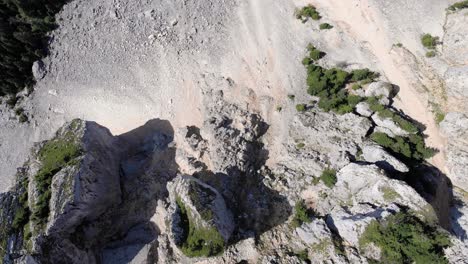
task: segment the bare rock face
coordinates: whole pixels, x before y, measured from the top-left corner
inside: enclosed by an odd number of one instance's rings
[[[391,103],[391,99],[395,96],[397,92],[394,86],[390,83],[380,81],[378,82],[374,82],[369,85],[365,90],[365,96],[368,97],[374,96],[375,97],[380,97],[379,102],[385,105],[389,105]]]
[[[174,212],[170,213],[169,212],[173,236],[177,244],[181,244],[181,237],[188,234],[181,234],[180,226],[180,217],[173,214],[179,214],[181,209],[180,206],[184,206],[189,218],[197,227],[210,228],[215,228],[225,240],[226,243],[231,236],[235,227],[232,213],[227,208],[224,200],[217,190],[210,186],[193,177],[184,175],[179,175],[174,181],[168,184],[168,188],[170,194],[171,206]]]
[[[375,127],[375,131],[384,133],[392,137],[397,136],[405,136],[409,135],[409,133],[401,128],[399,125],[397,125],[395,121],[394,121],[390,118],[385,118],[381,117],[378,113],[374,113],[371,118],[375,123],[378,127]]]
[[[361,115],[366,117],[370,117],[374,112],[370,109],[369,104],[365,102],[361,102],[356,105],[356,112]]]
[[[378,166],[383,168],[387,170],[395,170],[401,172],[408,172],[409,168],[403,163],[391,155],[381,147],[377,145],[369,144],[362,147],[362,158],[366,161],[374,163]]]
[[[451,112],[447,114],[445,118],[440,124],[442,133],[448,138],[447,157],[447,166],[449,169],[449,176],[453,184],[463,189],[468,189],[468,181],[466,177],[468,174],[468,116],[462,113]]]

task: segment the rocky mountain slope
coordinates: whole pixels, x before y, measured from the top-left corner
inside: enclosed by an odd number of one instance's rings
[[[465,106],[467,84],[465,21],[467,9],[447,11],[447,7],[455,1],[427,1],[423,3],[364,1],[313,1],[318,17],[294,15],[310,1],[173,1],[129,3],[125,1],[77,1],[70,1],[58,15],[59,28],[52,33],[49,56],[35,66],[36,86],[33,95],[21,97],[17,106],[23,108],[30,122],[18,123],[14,111],[4,104],[0,105],[0,165],[5,193],[0,194],[0,251],[4,263],[366,263],[395,261],[399,263],[465,263],[468,258],[466,188],[468,110]],[[435,57],[426,57],[420,36],[426,32],[441,38],[435,47]],[[317,73],[335,88],[319,93],[313,79]],[[365,67],[381,76],[359,78]],[[320,29],[322,23],[330,23],[332,29]],[[430,146],[437,149],[434,158]]]

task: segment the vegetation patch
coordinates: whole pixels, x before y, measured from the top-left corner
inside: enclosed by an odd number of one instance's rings
[[[319,29],[321,30],[325,30],[332,29],[333,27],[331,24],[327,23],[323,23],[319,25]]]
[[[318,106],[325,111],[333,111],[339,114],[345,114],[353,111],[355,106],[360,102],[364,100],[362,97],[348,94],[345,88],[347,84],[358,81],[365,82],[371,82],[380,75],[367,69],[362,69],[354,70],[350,73],[338,68],[325,69],[315,63],[326,55],[326,54],[312,45],[307,46],[308,52],[308,56],[301,62],[307,67],[307,77],[308,93],[313,96],[318,96],[320,99]]]
[[[185,206],[181,199],[177,197],[176,202],[178,207],[180,211],[181,222],[181,226],[184,231],[185,235],[184,240],[179,246],[182,251],[186,256],[193,257],[207,257],[217,255],[223,252],[225,244],[224,240],[220,233],[214,228],[199,227],[196,223],[192,218],[189,211]]]
[[[468,0],[463,1],[457,2],[452,5],[448,7],[448,10],[453,11],[455,11],[463,9],[468,8]]]
[[[374,221],[369,224],[359,241],[361,249],[365,247],[368,243],[373,243],[382,250],[382,256],[380,260],[383,263],[415,263],[419,264],[430,263],[449,263],[444,255],[443,249],[451,245],[448,235],[438,230],[435,226],[431,226],[423,222],[416,217],[406,212],[401,212],[380,221]]]
[[[30,87],[35,82],[32,73],[32,66],[35,61],[40,59],[46,55],[47,33],[56,27],[55,20],[55,15],[67,1],[63,0],[57,0],[53,1],[45,0],[26,1],[16,0],[2,0],[0,3],[0,25],[1,29],[0,34],[0,96],[11,94],[15,94],[26,87]]]
[[[375,132],[371,135],[371,139],[383,147],[400,156],[401,156],[407,160],[414,160],[421,161],[432,157],[436,154],[436,150],[425,145],[424,139],[421,135],[417,134],[412,134],[407,137],[395,136],[394,138],[390,137],[386,134],[381,132]]]
[[[293,253],[293,255],[297,257],[297,258],[303,262],[307,263],[311,263],[311,260],[309,258],[308,251],[307,249],[303,249],[303,250]]]
[[[299,112],[305,112],[306,110],[306,105],[304,104],[297,104],[296,106],[296,110]]]
[[[426,52],[425,56],[428,58],[432,58],[436,56],[436,52],[432,50],[433,51],[430,51]]]
[[[307,22],[309,18],[313,19],[314,20],[320,20],[321,18],[320,14],[319,13],[313,5],[309,5],[305,6],[300,9],[296,10],[296,18],[301,20],[303,23]]]
[[[321,175],[320,178],[325,185],[330,188],[331,188],[336,184],[337,180],[336,174],[336,170],[327,168],[327,169],[324,170]]]
[[[383,193],[383,197],[386,202],[390,202],[394,201],[399,198],[401,197],[399,193],[396,192],[393,188],[386,186],[383,187],[379,190]]]
[[[397,113],[391,110],[387,107],[379,103],[379,99],[376,97],[368,97],[365,101],[369,104],[369,108],[373,111],[377,113],[382,118],[389,118],[393,120],[399,127],[406,131],[410,133],[416,133],[419,131],[418,127],[414,125],[411,121],[407,120]]]
[[[316,215],[314,211],[306,206],[305,201],[301,200],[297,202],[296,203],[294,208],[295,212],[294,217],[291,224],[295,228],[299,227],[304,223],[310,223],[313,216]]]
[[[75,159],[81,155],[81,149],[72,132],[70,132],[60,138],[57,138],[49,141],[40,149],[38,156],[42,166],[34,177],[38,192],[38,196],[32,212],[32,219],[41,225],[46,221],[49,214],[49,203],[51,196],[51,192],[50,188],[53,176],[63,168],[76,162]]]
[[[425,34],[421,37],[421,41],[424,47],[428,49],[435,49],[437,44],[438,44],[439,38],[440,37],[435,37],[429,34]]]

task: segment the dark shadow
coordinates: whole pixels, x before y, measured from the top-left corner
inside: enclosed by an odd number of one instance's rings
[[[135,257],[140,251],[157,246],[158,229],[150,220],[155,213],[158,201],[166,199],[168,195],[167,182],[172,180],[176,176],[178,169],[175,159],[175,148],[170,144],[174,137],[174,131],[170,123],[166,120],[154,119],[149,121],[144,125],[129,132],[116,137],[114,148],[120,158],[120,178],[121,202],[114,205],[96,219],[85,221],[70,235],[70,239],[75,246],[82,250],[95,252],[98,263],[107,263],[120,264],[127,263]]]
[[[451,225],[450,212],[453,201],[453,197],[452,184],[449,178],[437,168],[427,163],[424,162],[420,164],[411,166],[410,171],[404,175],[403,180],[416,190],[433,208],[438,218],[439,223],[445,230],[451,231]]]
[[[234,215],[236,226],[233,236],[230,243],[235,243],[243,239],[253,237],[257,237],[266,231],[286,221],[292,213],[292,209],[285,197],[281,195],[276,191],[269,188],[263,183],[264,175],[270,173],[265,164],[269,154],[262,144],[258,139],[247,143],[249,151],[249,162],[247,171],[236,167],[227,168],[227,173],[215,173],[206,170],[199,173],[194,174],[194,176],[215,188],[223,195],[228,207]],[[268,128],[267,124],[262,122],[260,135],[265,134]]]

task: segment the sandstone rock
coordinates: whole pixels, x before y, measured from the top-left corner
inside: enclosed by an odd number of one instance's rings
[[[374,163],[381,168],[388,170],[395,170],[401,172],[408,172],[409,170],[407,166],[384,150],[383,148],[377,145],[365,145],[362,149],[362,156],[364,160],[370,162]]]
[[[381,97],[379,101],[381,103],[385,105],[386,105],[390,104],[390,100],[395,96],[396,92],[394,86],[390,83],[380,81],[378,82],[374,82],[369,85],[365,90],[365,96],[368,97],[374,96],[377,97]]]

